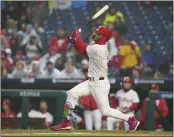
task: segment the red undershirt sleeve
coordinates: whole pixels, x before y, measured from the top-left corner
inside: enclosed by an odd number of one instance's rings
[[[138,106],[138,103],[133,103],[132,106],[129,107],[129,109],[134,110],[136,110]]]
[[[76,39],[76,43],[74,45],[75,48],[81,55],[86,56],[87,56],[86,47],[87,49],[87,44],[85,43],[84,42],[81,38],[82,37],[77,36]]]

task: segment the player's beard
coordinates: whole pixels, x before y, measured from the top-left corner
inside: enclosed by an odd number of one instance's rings
[[[125,92],[127,92],[132,88],[123,88]]]
[[[93,33],[92,36],[92,38],[95,42],[99,40],[100,36],[95,33]]]

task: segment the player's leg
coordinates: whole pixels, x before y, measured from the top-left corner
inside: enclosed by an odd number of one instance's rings
[[[74,109],[76,104],[77,104],[78,99],[82,96],[86,96],[91,94],[88,87],[88,81],[86,81],[76,86],[67,92],[67,98],[64,109],[64,117],[67,117],[69,120],[69,116],[68,116],[70,112],[70,109]]]
[[[80,116],[73,112],[71,112],[72,116],[71,118],[70,116],[70,121],[76,124],[77,125],[83,120]]]
[[[92,130],[93,128],[92,114],[92,112],[87,110],[85,110],[84,113],[85,126],[87,130]]]
[[[77,105],[77,100],[82,96],[86,96],[91,94],[88,87],[88,81],[83,81],[85,82],[81,83],[73,88],[67,92],[67,98],[64,108],[64,116],[63,114],[64,119],[57,125],[52,127],[51,129],[54,130],[69,129],[71,129],[71,124],[69,120],[72,115],[71,112],[73,108],[74,110],[76,103]]]
[[[110,85],[108,80],[101,80],[103,81],[99,81],[89,82],[89,88],[91,91],[92,95],[93,95],[100,110],[102,114],[107,116],[120,119],[128,122],[131,126],[130,131],[133,132],[135,131],[137,127],[140,123],[134,118],[132,118],[127,115],[116,109],[110,108],[108,97],[108,94],[110,89]]]
[[[127,132],[129,130],[129,126],[127,122],[124,121],[123,123],[124,127],[124,128]],[[132,112],[131,112],[126,115],[129,115],[130,117],[134,117],[134,113]]]
[[[99,81],[89,82],[89,87],[94,98],[102,114],[110,117],[117,118],[121,119],[125,121],[128,121],[129,117],[118,110],[111,108],[110,107],[108,97],[109,92],[110,88],[110,86],[109,81],[105,80],[101,80]]]
[[[96,109],[98,110],[95,110],[91,113],[93,113],[93,118],[95,130],[101,130],[102,122],[102,116],[100,110]]]

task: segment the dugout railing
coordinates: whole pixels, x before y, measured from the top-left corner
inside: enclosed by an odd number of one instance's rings
[[[34,90],[18,89],[2,89],[1,92],[1,96],[19,97],[23,98],[22,99],[21,105],[22,117],[22,127],[20,128],[26,129],[30,126],[28,126],[29,121],[28,114],[29,98],[34,97],[38,98],[39,97],[56,98],[56,121],[57,123],[61,121],[63,115],[64,105],[64,104],[66,100],[66,91],[60,90],[38,90],[32,89]]]

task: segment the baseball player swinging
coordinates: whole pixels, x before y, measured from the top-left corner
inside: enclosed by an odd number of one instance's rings
[[[80,36],[80,32],[79,30],[75,30],[70,36],[71,43],[72,43],[74,47],[81,55],[88,56],[89,58],[89,62],[88,75],[89,79],[81,83],[73,88],[67,92],[67,99],[64,108],[64,119],[57,125],[52,127],[51,129],[55,131],[60,130],[70,130],[71,128],[71,124],[69,120],[70,114],[72,109],[75,108],[77,101],[81,96],[85,96],[90,95],[92,94],[102,114],[107,116],[110,117],[117,118],[128,122],[130,132],[134,132],[136,130],[140,123],[135,117],[130,117],[127,115],[118,110],[110,108],[108,98],[109,91],[110,89],[110,85],[109,81],[107,77],[108,65],[107,67],[108,61],[108,51],[106,43],[111,38],[112,34],[112,32],[105,26],[100,26],[99,28],[94,30],[95,31],[92,36],[93,39],[95,43],[94,45],[88,45],[84,43]]]

